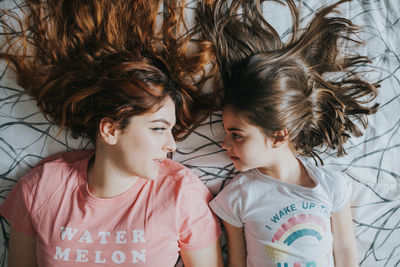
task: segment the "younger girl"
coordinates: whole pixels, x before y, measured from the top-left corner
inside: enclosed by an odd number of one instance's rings
[[[331,16],[332,11],[343,1],[321,9],[304,30],[299,31],[299,10],[292,1],[287,1],[294,18],[293,35],[287,44],[283,43],[274,29],[263,19],[260,9],[260,1],[238,1],[228,5],[227,1],[217,1],[213,4],[202,4],[198,10],[199,23],[205,36],[214,46],[225,93],[223,124],[226,134],[222,147],[226,150],[236,169],[242,171],[217,196],[209,205],[223,221],[227,235],[229,266],[321,267],[344,266],[357,266],[357,254],[350,207],[351,187],[340,171],[318,165],[319,158],[317,148],[329,147],[337,150],[338,157],[344,154],[343,146],[350,135],[360,136],[361,132],[350,118],[355,117],[361,125],[366,126],[365,116],[376,111],[376,105],[371,108],[364,106],[377,96],[375,86],[361,79],[355,71],[356,64],[368,62],[366,58],[358,56],[352,57],[341,52],[338,47],[339,40],[350,39],[356,28],[348,19]]]
[[[160,1],[123,1],[105,0],[93,1],[67,0],[27,1],[23,4],[28,24],[20,31],[11,31],[2,47],[1,58],[7,59],[16,70],[18,82],[34,98],[44,114],[58,126],[67,128],[76,137],[90,137],[95,145],[94,151],[74,151],[57,154],[42,161],[18,182],[0,208],[0,212],[11,224],[8,260],[8,267],[43,266],[174,266],[180,253],[185,266],[222,266],[219,244],[219,226],[208,205],[211,195],[201,181],[185,167],[167,158],[167,154],[176,148],[172,129],[178,137],[186,134],[188,128],[202,118],[192,112],[202,105],[203,94],[194,86],[194,77],[200,73],[203,65],[201,54],[189,61],[184,61],[184,41],[173,34],[178,26],[181,7],[171,1],[165,7],[166,14],[161,37],[155,35],[155,24]],[[12,29],[12,17],[23,26],[25,22],[11,13],[8,21],[2,21],[3,29]]]

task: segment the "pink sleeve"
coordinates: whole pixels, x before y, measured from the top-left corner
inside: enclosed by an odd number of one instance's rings
[[[212,200],[212,195],[198,177],[193,174],[188,170],[185,170],[186,176],[183,180],[178,194],[180,194],[178,205],[178,220],[180,236],[179,244],[182,249],[195,250],[206,248],[214,244],[220,236],[221,232],[219,221],[209,208],[208,203]]]
[[[20,179],[14,187],[4,202],[0,205],[0,214],[10,222],[11,226],[19,232],[31,236],[35,236],[36,232],[32,223],[31,216],[32,207],[33,203],[33,197],[36,187],[32,186],[36,172],[34,169]]]

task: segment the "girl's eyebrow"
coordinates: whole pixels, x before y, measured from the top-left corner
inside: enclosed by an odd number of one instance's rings
[[[231,127],[226,130],[228,131],[235,131],[244,132],[244,130],[238,128],[232,127]],[[225,128],[224,124],[223,123],[222,121],[222,127]]]
[[[150,123],[160,122],[166,124],[167,126],[171,126],[172,124],[168,121],[164,119],[158,119],[150,121]]]
[[[229,131],[237,131],[244,132],[244,130],[242,129],[232,127],[227,129]]]

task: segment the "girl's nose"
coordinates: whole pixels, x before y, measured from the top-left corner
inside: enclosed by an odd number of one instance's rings
[[[226,137],[222,143],[221,142],[221,147],[224,149],[228,150],[228,151],[232,149],[232,147],[228,142]]]
[[[176,143],[172,134],[173,133],[170,133],[167,141],[162,148],[164,150],[168,152],[172,152],[176,150]]]

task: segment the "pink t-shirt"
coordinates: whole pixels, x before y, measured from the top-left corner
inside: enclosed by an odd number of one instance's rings
[[[45,159],[19,181],[0,208],[0,212],[18,232],[37,237],[37,264],[42,267],[53,266],[125,266],[129,265],[140,266],[174,266],[180,249],[193,250],[205,248],[215,243],[220,234],[219,225],[207,204],[211,200],[212,196],[202,182],[184,166],[171,160],[166,160],[160,170],[159,177],[155,181],[140,179],[126,192],[118,196],[110,198],[97,198],[88,192],[87,179],[87,167],[89,159],[93,156],[93,151],[77,151],[62,153]]]

